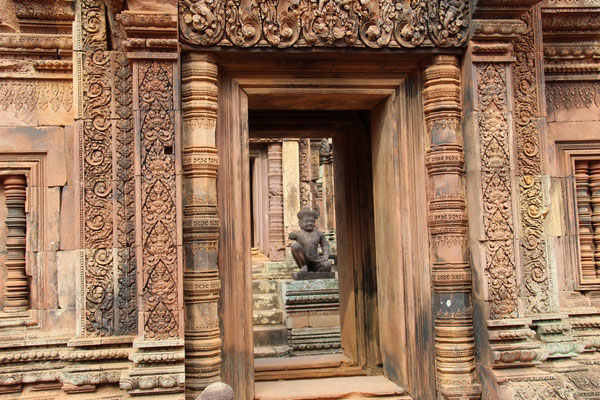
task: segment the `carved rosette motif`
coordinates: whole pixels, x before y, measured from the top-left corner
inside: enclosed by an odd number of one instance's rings
[[[218,306],[220,285],[218,262],[219,217],[217,205],[217,172],[219,160],[215,143],[215,133],[218,105],[217,92],[217,81],[218,71],[214,56],[205,54],[192,54],[183,64],[182,82],[184,131],[183,132],[183,204],[184,292],[186,318],[185,337],[186,371],[186,395],[190,398],[196,398],[207,385],[220,379],[220,367],[221,363],[220,350],[221,345]]]
[[[269,258],[276,261],[285,259],[285,243],[284,220],[283,193],[282,150],[282,142],[277,143],[269,143],[267,148],[268,168],[269,202]]]
[[[486,251],[486,266],[485,271],[488,285],[491,319],[509,318],[517,316],[517,300],[518,294],[516,276],[512,203],[511,195],[513,191],[510,176],[510,170],[508,112],[508,103],[506,83],[506,73],[504,64],[477,64],[477,89],[480,113],[478,119],[481,154],[482,193],[484,212],[484,227]]]
[[[536,25],[540,19],[538,7],[532,7],[529,11],[523,14],[521,18],[526,24],[526,31],[516,37],[514,46],[516,61],[513,65],[515,108],[515,130],[517,145],[517,155],[519,182],[520,233],[520,250],[523,257],[523,280],[526,299],[525,310],[526,314],[551,312],[551,303],[549,295],[550,283],[547,249],[543,229],[543,221],[547,211],[543,191],[542,176],[541,133],[539,123],[542,111],[538,103],[541,78],[537,72],[536,57],[539,45],[536,38]]]
[[[172,61],[140,60],[138,66],[140,123],[141,209],[142,249],[142,265],[141,282],[143,289],[144,337],[148,340],[161,340],[179,337],[178,284],[178,265],[177,242],[175,161],[174,147],[175,141],[175,119],[173,93],[173,65]]]
[[[436,359],[436,377],[439,394],[446,399],[480,399],[481,388],[475,373],[475,351],[473,320],[473,308],[471,304],[471,272],[468,260],[466,200],[465,195],[463,135],[460,126],[461,107],[460,100],[460,72],[457,58],[453,56],[436,56],[433,64],[425,69],[423,96],[425,118],[429,145],[426,152],[426,164],[429,177],[428,220],[432,262],[431,269],[434,294],[435,314],[434,336]]]
[[[391,0],[284,0],[280,1],[234,0],[181,0],[179,4],[180,35],[188,43],[204,46],[214,45],[247,47],[266,46],[282,48],[291,47],[369,47],[374,48],[427,46],[454,47],[463,45],[467,38],[471,11],[469,1],[438,0],[434,1],[414,0],[395,1]]]

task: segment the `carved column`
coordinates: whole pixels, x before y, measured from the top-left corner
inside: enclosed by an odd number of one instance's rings
[[[217,77],[218,73],[215,56],[208,54],[189,54],[183,63],[182,83],[184,128],[182,142],[183,150],[183,208],[184,284],[184,295],[186,319],[185,334],[186,364],[186,398],[195,399],[207,385],[220,379],[220,348],[221,344],[218,307],[220,284],[217,260],[218,255],[219,219],[217,204],[217,171],[219,162],[215,140],[215,134],[218,104],[217,99]]]
[[[5,223],[7,227],[6,247],[7,251],[6,262],[5,299],[4,312],[17,312],[26,310],[29,306],[29,296],[28,279],[26,273],[26,216],[25,212],[26,192],[27,181],[25,175],[6,175],[3,180],[5,193],[7,212]]]
[[[596,279],[595,254],[591,210],[590,187],[589,160],[575,160],[575,176],[577,192],[577,201],[578,219],[581,267],[583,279]]]
[[[591,209],[591,221],[593,236],[593,243],[600,243],[600,162],[596,161],[591,161],[589,164],[589,185]],[[600,275],[600,246],[594,246],[592,245],[595,251],[593,256],[595,269],[594,273],[595,277]],[[582,253],[582,268],[584,267],[583,262],[583,250]],[[585,235],[579,237],[585,238]]]
[[[426,162],[429,178],[428,215],[431,250],[431,270],[434,293],[435,339],[436,366],[438,391],[444,399],[479,399],[482,392],[475,373],[475,351],[473,324],[473,308],[471,302],[471,272],[468,260],[467,243],[467,222],[465,193],[463,140],[461,127],[460,74],[457,58],[453,56],[436,56],[432,65],[425,70],[423,96],[428,146],[426,153]]]
[[[269,258],[274,261],[285,260],[285,242],[283,200],[283,181],[282,158],[282,142],[268,143],[267,154],[268,162],[269,208]]]

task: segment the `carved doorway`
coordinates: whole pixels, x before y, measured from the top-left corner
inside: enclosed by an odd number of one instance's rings
[[[342,340],[345,353],[369,373],[381,369],[387,378],[406,389],[413,399],[429,399],[435,397],[430,284],[428,273],[428,248],[425,191],[425,176],[420,71],[418,64],[397,58],[387,63],[362,56],[349,63],[323,55],[306,58],[247,57],[242,64],[232,52],[218,54],[219,77],[219,113],[217,123],[217,147],[219,152],[218,191],[220,218],[219,270],[222,283],[221,315],[223,334],[222,378],[234,387],[237,399],[249,399],[254,397],[250,244],[251,237],[249,159],[249,115],[256,110],[274,111],[272,122],[281,137],[281,118],[288,123],[284,134],[294,137],[288,113],[321,110],[327,114],[314,129],[322,131],[328,128],[338,152],[334,161],[337,207],[338,253],[348,272],[341,280]],[[331,115],[346,115],[343,126],[327,126],[338,120]]]

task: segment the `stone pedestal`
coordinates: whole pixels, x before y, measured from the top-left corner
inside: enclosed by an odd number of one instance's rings
[[[339,306],[339,287],[337,279],[304,279],[285,283],[284,291],[286,318],[286,323],[288,330],[288,344],[292,347],[293,355],[321,354],[341,351],[341,340]],[[316,274],[320,275],[335,274],[334,272],[326,273],[299,272],[291,274]]]
[[[335,279],[336,277],[334,271],[326,272],[322,272],[302,271],[297,272],[293,272],[291,275],[293,280],[308,280],[329,279]]]

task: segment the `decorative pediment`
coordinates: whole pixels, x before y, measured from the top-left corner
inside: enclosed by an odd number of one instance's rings
[[[472,6],[468,0],[438,0],[434,1],[416,0],[179,0],[179,16],[181,39],[190,44],[205,46],[272,47],[282,48],[293,47],[368,47],[372,48],[425,47],[456,47],[464,44],[468,36]]]

